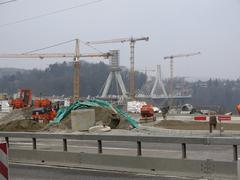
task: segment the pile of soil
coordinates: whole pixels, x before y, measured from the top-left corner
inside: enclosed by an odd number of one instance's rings
[[[8,113],[0,119],[0,124],[5,124],[9,122],[18,120],[29,119],[31,118],[32,110],[31,108],[28,108],[24,109],[15,109]]]
[[[112,110],[100,107],[93,107],[95,108],[90,108],[95,110],[95,119],[96,125],[104,124],[110,127],[112,128],[110,129],[117,129],[115,128],[122,129],[128,129],[129,127],[129,125],[127,121],[123,119],[119,116]],[[50,125],[46,126],[43,130],[46,131],[54,132],[55,131],[63,130],[67,131],[72,129],[71,124],[71,114],[70,114],[64,118],[59,124]]]
[[[16,109],[9,113],[1,119],[0,124],[0,131],[54,131],[52,132],[64,130],[65,131],[71,131],[72,127],[71,126],[71,113],[67,116],[58,124],[51,125],[39,123],[34,121],[30,119],[31,117],[31,109]],[[90,108],[95,110],[95,117],[96,125],[103,124],[109,126],[113,129],[117,128],[124,129],[128,129],[129,125],[127,121],[123,119],[119,116],[112,110],[100,107],[93,107],[95,108]]]
[[[209,123],[207,122],[203,122],[185,121],[168,120],[164,120],[159,123],[153,126],[158,127],[159,127],[167,129],[171,129],[186,130],[209,130]],[[228,123],[222,123],[221,125],[224,129],[225,130],[240,130],[240,124]],[[217,127],[218,131],[220,129],[220,125],[218,122]]]
[[[25,119],[21,120],[17,120],[9,122],[5,124],[1,124],[0,127],[0,131],[24,131],[33,132],[40,131],[42,130],[45,125],[46,127],[46,125],[41,123],[35,122],[32,120],[28,119]]]

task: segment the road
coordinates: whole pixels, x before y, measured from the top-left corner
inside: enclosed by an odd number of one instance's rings
[[[54,180],[77,180],[75,179],[82,180],[194,180],[189,178],[165,177],[162,177],[158,175],[135,174],[116,172],[99,171],[83,169],[74,169],[64,168],[45,166],[31,166],[27,165],[11,164],[10,167],[10,179],[13,180],[49,180],[47,179]]]

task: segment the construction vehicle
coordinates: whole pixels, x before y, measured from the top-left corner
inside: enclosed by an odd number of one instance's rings
[[[156,117],[154,113],[154,109],[152,105],[150,104],[145,104],[147,105],[143,105],[140,110],[141,118],[140,117],[140,122],[147,122],[156,121]]]
[[[42,99],[38,100],[34,100],[33,106],[34,108],[32,111],[32,116],[31,116],[33,120],[37,120],[38,121],[40,120],[44,122],[45,123],[47,123],[55,118],[56,114],[56,110],[53,107],[52,102],[48,99]]]
[[[11,100],[10,103],[13,108],[14,109],[18,109],[28,107],[30,107],[32,103],[32,90],[28,89],[19,89],[17,95],[17,97]]]

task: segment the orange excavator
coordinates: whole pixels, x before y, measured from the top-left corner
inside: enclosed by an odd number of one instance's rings
[[[56,115],[56,112],[52,105],[52,102],[48,99],[42,99],[38,100],[34,100],[34,109],[32,111],[32,119],[35,120],[42,120],[44,122],[48,123],[49,121],[54,119]]]
[[[30,107],[32,103],[32,91],[29,89],[21,89],[23,88],[19,89],[17,94],[17,98],[13,99],[12,99],[10,103],[13,108],[14,109],[18,109],[28,107]]]
[[[156,121],[156,115],[155,117],[153,106],[150,104],[145,104],[147,105],[143,105],[140,110],[141,115],[140,122],[147,122]]]

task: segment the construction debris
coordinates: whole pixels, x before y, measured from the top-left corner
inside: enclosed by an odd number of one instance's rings
[[[125,122],[126,122],[134,128],[137,128],[138,126],[137,122],[129,116],[129,115],[118,108],[117,107],[113,107],[112,105],[105,101],[96,99],[92,99],[94,100],[88,100],[83,102],[79,101],[71,105],[70,106],[59,110],[56,117],[52,123],[50,124],[59,124],[66,116],[70,114],[72,110],[81,109],[98,108],[102,108],[106,110],[111,112],[112,116],[111,120],[107,123],[111,128],[115,126],[121,125],[121,120],[125,120]],[[106,119],[103,119],[103,121],[106,121]],[[97,114],[96,117],[98,117]]]
[[[90,133],[99,132],[106,132],[111,131],[111,128],[109,126],[103,125],[99,125],[91,127],[90,126],[89,131]]]

